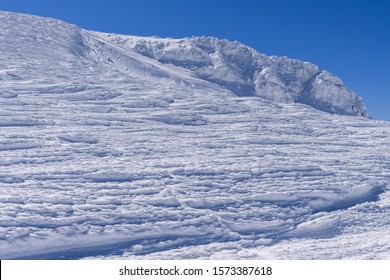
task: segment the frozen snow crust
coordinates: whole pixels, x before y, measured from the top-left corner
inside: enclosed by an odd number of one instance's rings
[[[157,258],[268,258],[272,259],[331,258],[390,258],[390,191],[390,158],[389,154],[390,124],[368,119],[362,101],[346,88],[339,79],[311,64],[285,58],[265,56],[239,43],[203,37],[180,39],[143,38],[86,31],[61,21],[0,11],[0,259]]]

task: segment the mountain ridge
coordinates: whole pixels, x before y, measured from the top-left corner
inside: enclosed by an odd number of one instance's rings
[[[344,85],[340,79],[326,71],[321,71],[313,64],[281,56],[268,56],[240,43],[212,37],[192,37],[180,39],[168,39],[152,37],[140,37],[125,35],[118,35],[84,30],[62,21],[5,12],[1,12],[3,29],[13,33],[13,37],[7,45],[3,43],[3,51],[28,41],[30,48],[25,52],[33,54],[36,49],[39,64],[42,59],[56,59],[64,55],[59,52],[52,52],[40,53],[45,48],[38,49],[44,44],[48,47],[60,49],[65,47],[69,53],[81,60],[71,59],[74,64],[92,64],[85,60],[91,53],[100,51],[109,60],[126,71],[137,78],[143,78],[146,68],[158,78],[168,78],[173,70],[166,71],[165,65],[176,66],[176,76],[181,76],[177,70],[181,69],[199,79],[216,84],[232,92],[238,96],[256,96],[280,103],[302,103],[327,112],[346,115],[368,116],[363,100]],[[149,60],[134,58],[135,53],[150,59]],[[107,65],[107,61],[95,61],[95,64],[103,63]],[[65,61],[70,58],[63,57]]]
[[[213,37],[204,36],[179,39],[169,39],[150,37],[149,38],[132,36],[107,34],[99,33],[106,39],[122,45],[150,58],[155,59],[163,63],[172,64],[189,70],[202,79],[219,84],[240,96],[258,96],[273,101],[285,103],[303,103],[324,111],[349,115],[368,116],[363,100],[346,87],[339,78],[326,71],[320,71],[316,65],[295,59],[291,59],[285,56],[269,56],[259,53],[255,50],[236,41],[232,42],[225,39],[220,39]],[[327,83],[329,87],[320,86],[321,83]],[[310,84],[312,79],[315,83]],[[303,93],[307,95],[304,99]]]

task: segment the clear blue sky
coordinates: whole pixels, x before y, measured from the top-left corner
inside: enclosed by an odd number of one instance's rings
[[[163,37],[185,37],[195,35],[205,35],[239,41],[254,48],[260,52],[270,55],[282,55],[311,62],[342,78],[345,84],[363,98],[366,103],[370,116],[376,119],[390,120],[390,1],[386,0],[347,1],[341,0],[318,1],[310,0],[178,0],[93,0],[66,0],[62,1],[46,0],[0,0],[0,10],[20,12],[62,19],[86,29],[108,32],[146,36],[155,35]]]

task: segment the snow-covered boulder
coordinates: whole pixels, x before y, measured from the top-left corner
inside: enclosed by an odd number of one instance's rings
[[[306,101],[306,103],[321,110],[339,114],[350,115],[367,116],[364,104],[361,97],[357,96],[350,90],[346,87],[338,77],[334,76],[326,71],[324,71],[316,76],[306,95],[302,100]]]

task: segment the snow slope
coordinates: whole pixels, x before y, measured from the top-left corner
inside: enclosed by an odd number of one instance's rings
[[[267,57],[239,43],[205,37],[178,39],[144,38],[87,31],[57,20],[4,12],[0,14],[0,259],[149,258],[256,258],[289,259],[312,258],[390,258],[390,242],[390,159],[389,150],[390,124],[368,119],[363,102],[336,77],[311,64],[282,57]]]

